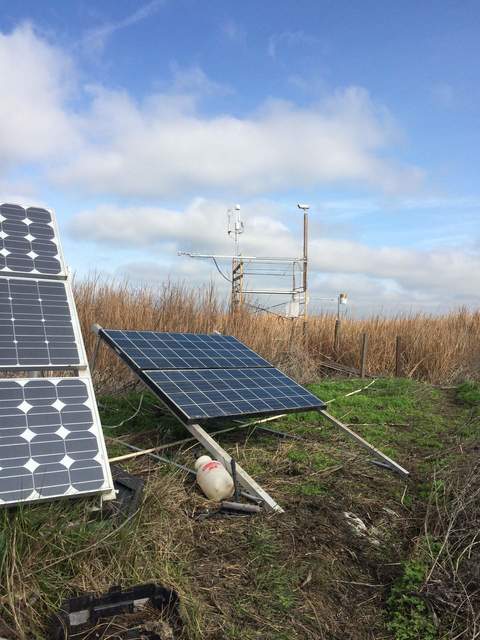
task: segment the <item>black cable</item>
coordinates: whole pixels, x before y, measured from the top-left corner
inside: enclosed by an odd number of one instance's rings
[[[222,272],[215,258],[215,257],[212,256],[212,259],[220,275],[226,280],[231,283],[232,282],[231,279]]]

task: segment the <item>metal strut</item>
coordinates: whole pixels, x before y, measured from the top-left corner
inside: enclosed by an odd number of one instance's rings
[[[330,422],[339,428],[359,444],[368,450],[381,460],[392,470],[396,472],[406,479],[410,476],[409,472],[393,460],[384,454],[340,421],[326,411],[324,410],[318,410],[319,413]]]

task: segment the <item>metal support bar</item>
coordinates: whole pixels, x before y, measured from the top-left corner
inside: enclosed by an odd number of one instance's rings
[[[231,469],[231,456],[198,424],[191,424],[183,423],[188,430],[205,448],[213,457],[223,463],[226,469]],[[278,513],[283,513],[283,510],[269,494],[237,463],[236,466],[236,472],[239,482],[247,491],[261,499],[269,509]]]
[[[409,472],[365,440],[340,421],[323,409],[318,412],[330,422],[339,428],[359,444],[368,450],[387,464],[389,468],[398,473],[405,478],[409,477]]]

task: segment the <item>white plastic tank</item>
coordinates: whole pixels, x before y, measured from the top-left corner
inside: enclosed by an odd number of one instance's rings
[[[232,478],[221,462],[214,460],[208,455],[203,455],[198,458],[195,463],[195,469],[197,473],[197,482],[204,493],[210,500],[221,501],[232,496],[234,492],[234,484]]]

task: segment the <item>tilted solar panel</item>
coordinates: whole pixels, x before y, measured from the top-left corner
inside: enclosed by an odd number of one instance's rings
[[[18,379],[0,379],[0,504],[6,504],[111,490],[112,484],[100,423],[97,416],[92,386],[89,380],[78,378]]]
[[[82,338],[77,336],[73,325],[70,307],[73,303],[67,292],[66,284],[61,281],[6,277],[0,276],[0,368],[53,368],[70,367],[80,364],[79,345]]]
[[[242,416],[304,411],[311,409],[320,409],[325,406],[323,402],[277,369],[272,367],[246,369],[220,369],[144,371],[143,374],[151,389],[161,394],[167,405],[182,419],[188,422],[219,417],[228,418]]]
[[[55,229],[55,224],[51,212],[45,209],[37,207],[31,207],[25,208],[16,204],[1,204],[0,209],[0,271],[21,274],[43,275],[50,276],[65,275],[65,269],[61,255]]]
[[[232,336],[182,333],[164,333],[149,331],[123,331],[102,329],[102,337],[125,358],[129,360],[131,364],[140,369],[183,369],[246,368],[267,367],[271,365],[248,347]]]
[[[180,419],[189,422],[207,419],[294,412],[325,407],[323,402],[284,374],[232,336],[123,331],[99,329],[99,334]]]

